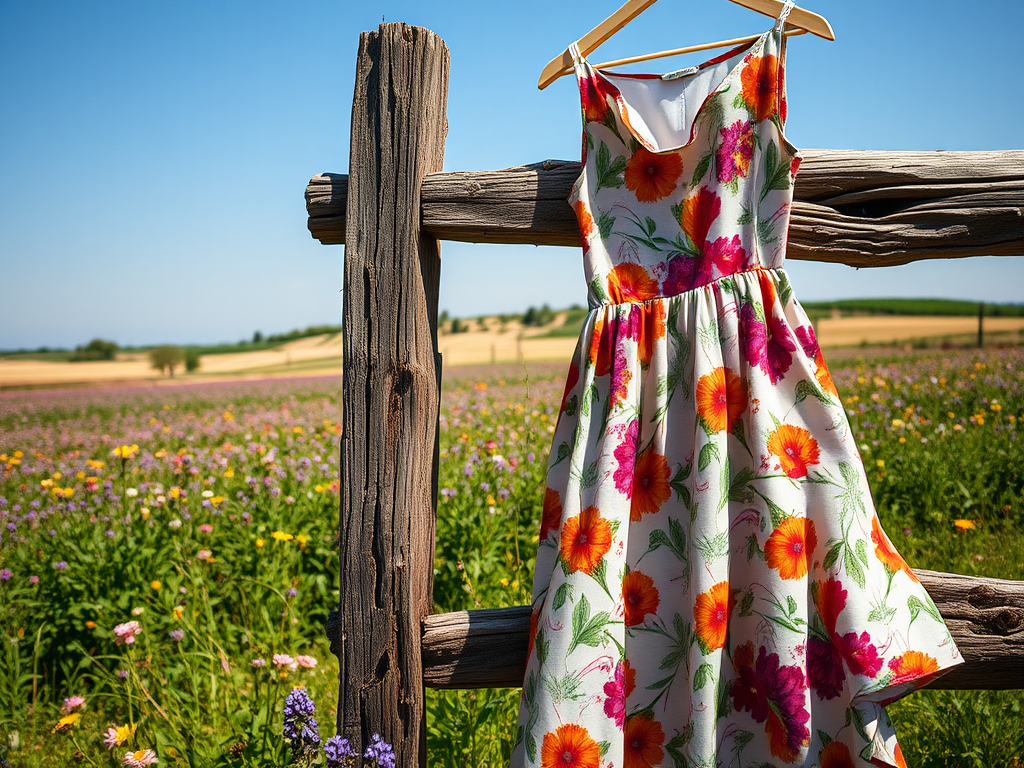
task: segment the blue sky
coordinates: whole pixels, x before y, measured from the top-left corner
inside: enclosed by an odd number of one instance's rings
[[[620,1],[519,0],[514,3],[426,0],[415,2],[40,2],[0,0],[0,348],[79,345],[98,335],[124,344],[215,342],[340,320],[343,247],[319,245],[308,236],[303,199],[304,185],[315,172],[346,172],[357,35],[387,20],[427,26],[445,38],[452,54],[445,170],[482,170],[579,155],[579,99],[569,77],[540,92],[535,83],[544,64],[615,9]],[[808,0],[806,6],[830,18],[838,38],[833,44],[809,36],[793,39],[789,51],[790,139],[800,148],[985,150],[1024,148],[1024,64],[1019,47],[1024,5],[1016,0],[886,0]],[[586,302],[579,249],[444,243],[441,307],[456,315],[517,311],[545,302],[558,306]],[[1024,258],[976,258],[871,270],[793,261],[788,265],[798,296],[806,300],[859,296],[936,296],[1024,302]],[[661,0],[595,53],[594,61],[762,31],[772,20],[724,0]],[[686,58],[639,64],[640,72],[678,68]]]

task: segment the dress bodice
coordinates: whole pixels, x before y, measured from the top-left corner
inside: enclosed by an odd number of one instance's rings
[[[737,272],[782,266],[799,151],[786,140],[783,129],[786,116],[783,19],[753,42],[697,66],[664,75],[620,74],[597,70],[572,46],[583,111],[583,169],[569,197],[578,217],[582,238],[590,306],[634,302],[680,294]]]

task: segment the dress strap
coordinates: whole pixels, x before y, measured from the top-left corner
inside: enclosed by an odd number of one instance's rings
[[[782,31],[786,20],[795,5],[794,0],[786,0],[781,10],[773,31],[777,32]]]
[[[572,42],[568,48],[573,60],[573,65],[576,73],[580,78],[585,76],[588,63],[580,51],[577,40]]]

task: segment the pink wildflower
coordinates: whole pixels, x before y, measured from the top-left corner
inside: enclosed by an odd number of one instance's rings
[[[114,629],[115,644],[134,644],[136,635],[142,633],[142,628],[139,622],[135,621],[131,621],[117,625]]]

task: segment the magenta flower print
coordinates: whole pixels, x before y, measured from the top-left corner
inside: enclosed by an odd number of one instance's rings
[[[663,293],[668,296],[678,295],[694,288],[711,282],[713,262],[709,259],[681,254],[675,257],[669,262],[668,275],[663,283]]]
[[[619,662],[616,667],[614,678],[603,685],[603,691],[606,697],[604,704],[604,713],[615,721],[617,728],[623,729],[625,721],[626,693],[625,670],[623,662]]]
[[[780,665],[778,653],[768,654],[764,646],[760,646],[757,660],[753,660],[753,645],[749,642],[736,649],[733,660],[739,675],[730,685],[730,694],[737,710],[750,712],[756,723],[765,723],[772,755],[791,763],[803,747],[809,743],[810,734],[807,724],[811,716],[805,705],[807,686],[803,670],[797,665]]]
[[[618,467],[613,474],[613,479],[617,490],[629,499],[632,495],[634,471],[639,435],[639,419],[634,419],[629,424],[621,441],[612,454],[618,463]]]
[[[812,360],[816,359],[820,351],[812,326],[801,326],[795,329],[795,334],[806,356]]]
[[[756,306],[751,303],[745,303],[739,311],[739,333],[745,359],[748,365],[752,367],[763,367],[766,358],[767,330],[763,320],[759,317]]]
[[[846,679],[846,675],[839,649],[827,638],[813,634],[808,638],[807,649],[807,664],[809,685],[815,692],[820,700],[829,700],[839,696],[842,691]]]
[[[746,178],[754,150],[755,136],[751,122],[738,120],[729,127],[724,127],[719,130],[720,142],[716,155],[718,181],[724,184],[733,183],[738,177]]]
[[[848,632],[840,637],[837,628],[840,615],[846,606],[848,592],[834,577],[823,583],[814,583],[812,590],[817,616],[811,627],[811,633],[808,643],[808,678],[810,686],[821,700],[833,699],[840,694],[847,677],[847,668],[851,674],[875,678],[883,665],[883,661],[868,632]]]
[[[744,267],[747,257],[746,251],[742,248],[740,239],[738,235],[734,235],[730,238],[722,237],[705,246],[705,253],[722,275],[728,275],[739,271]]]
[[[778,383],[789,369],[792,363],[792,353],[796,348],[791,332],[785,321],[774,316],[769,319],[769,334],[766,349],[766,370],[772,383]]]

